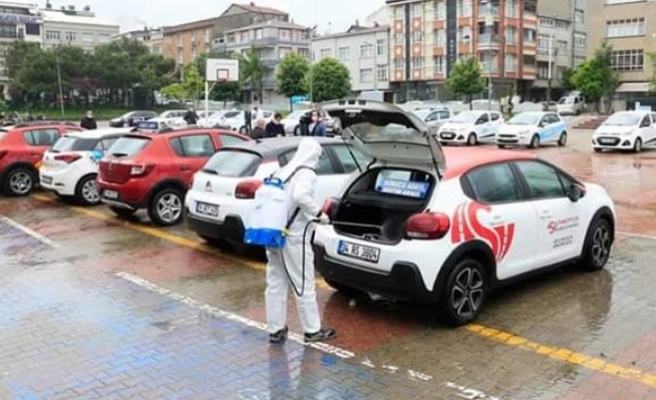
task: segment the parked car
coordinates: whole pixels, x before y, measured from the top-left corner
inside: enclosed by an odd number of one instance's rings
[[[245,111],[237,110],[226,112],[222,117],[218,123],[222,127],[245,134],[247,132],[245,115]],[[274,111],[264,110],[260,110],[260,114],[267,123],[272,119],[274,115]],[[255,120],[253,118],[252,125],[255,125]]]
[[[498,111],[489,111],[473,110],[471,111],[464,111],[459,113],[443,124],[441,126],[438,131],[438,139],[441,144],[466,144],[470,146],[476,145],[481,142],[488,143],[493,142],[501,124],[505,121]]]
[[[108,149],[106,157],[100,162],[98,185],[102,202],[108,205],[113,212],[120,216],[130,216],[140,209],[146,209],[152,222],[159,226],[168,226],[177,224],[182,220],[184,197],[193,176],[217,150],[224,146],[250,140],[245,136],[230,132],[214,129],[191,128],[187,129],[174,130],[156,135],[134,132],[120,138]]]
[[[615,211],[613,201],[602,186],[582,182],[556,166],[540,159],[535,154],[483,148],[451,148],[442,150],[424,123],[391,105],[338,103],[326,106],[331,114],[342,119],[344,139],[376,161],[366,169],[349,177],[337,198],[328,200],[323,208],[333,222],[316,228],[313,243],[316,268],[330,285],[339,290],[375,293],[389,298],[433,304],[444,321],[455,326],[466,324],[476,319],[484,305],[489,292],[501,285],[546,269],[575,263],[584,269],[594,271],[602,269],[609,259],[615,235]],[[402,136],[398,125],[405,127]]]
[[[287,135],[291,135],[300,136],[300,122],[301,118],[307,114],[308,110],[297,110],[292,112],[284,118],[282,119],[281,123],[283,124],[285,131]]]
[[[120,136],[130,133],[131,128],[109,128],[82,132],[69,132],[60,137],[51,148],[44,153],[39,174],[41,188],[56,193],[60,198],[72,197],[81,205],[97,205],[101,203],[96,184],[98,173],[98,164],[103,155]]]
[[[556,107],[558,114],[563,115],[580,115],[584,111],[585,107],[585,103],[583,98],[579,95],[574,96],[570,95],[560,98]]]
[[[163,126],[178,126],[187,125],[183,118],[187,111],[188,110],[169,110],[162,113],[158,116],[154,118],[148,120],[148,122],[156,122]]]
[[[40,121],[19,124],[15,126],[4,127],[0,129],[0,183],[3,194],[11,196],[26,196],[37,186],[39,175],[38,171],[45,151],[49,148],[66,132],[78,132],[82,129],[71,123]]]
[[[421,108],[413,111],[413,113],[419,117],[430,129],[432,134],[437,134],[440,128],[443,124],[448,122],[454,116],[450,109],[446,108]]]
[[[643,147],[656,145],[656,113],[645,111],[623,111],[615,113],[611,116],[598,128],[594,132],[592,138],[592,145],[595,152],[600,152],[605,149],[612,150],[630,150],[636,153],[642,151]]]
[[[244,223],[247,222],[254,206],[254,196],[263,179],[282,167],[293,158],[301,137],[286,137],[243,143],[225,147],[218,151],[194,177],[192,187],[187,193],[185,201],[186,220],[189,228],[208,242],[223,245],[227,243],[233,245],[243,243]],[[325,150],[316,169],[318,177],[315,195],[320,204],[327,198],[335,195],[348,175],[369,162],[358,150],[350,149],[343,141],[330,138],[316,138]]]
[[[131,111],[117,118],[111,119],[109,122],[110,127],[119,128],[128,127],[132,127],[136,126],[139,122],[146,121],[151,119],[157,117],[156,113],[152,111]]]
[[[534,149],[539,147],[544,144],[551,143],[556,144],[561,147],[566,146],[568,138],[567,125],[557,113],[551,112],[524,112],[516,115],[500,126],[499,133],[496,138],[496,142],[499,148],[518,146],[526,146]]]

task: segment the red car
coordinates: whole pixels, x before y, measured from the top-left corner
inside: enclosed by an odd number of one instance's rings
[[[61,122],[38,121],[19,124],[15,126],[11,126],[0,129],[0,181],[2,192],[10,196],[27,196],[38,183],[38,166],[41,161],[46,150],[50,148],[59,138],[63,133],[82,130],[74,124]]]
[[[183,207],[185,194],[191,183],[193,176],[220,147],[242,142],[251,139],[235,132],[213,129],[191,128],[156,134],[144,133],[132,133],[119,138],[108,150],[99,167],[98,186],[102,202],[108,205],[115,214],[124,217],[133,215],[138,209],[146,209],[152,222],[159,226],[170,226],[180,223],[183,217]]]

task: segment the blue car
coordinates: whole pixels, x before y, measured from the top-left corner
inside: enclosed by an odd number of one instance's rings
[[[502,124],[496,137],[496,143],[499,148],[522,146],[526,146],[530,148],[537,148],[544,144],[551,143],[556,144],[561,147],[565,147],[567,143],[567,125],[557,113],[551,112],[524,112],[516,115],[503,124]]]

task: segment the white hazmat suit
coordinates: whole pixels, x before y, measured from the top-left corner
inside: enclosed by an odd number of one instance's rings
[[[289,228],[285,246],[281,248],[267,248],[267,286],[265,294],[266,302],[267,323],[271,334],[286,328],[287,312],[287,302],[291,279],[297,290],[303,292],[300,297],[295,293],[300,322],[306,335],[321,331],[321,322],[316,298],[313,253],[309,243],[303,243],[311,237],[311,232],[304,238],[304,231],[309,222],[321,215],[321,208],[315,199],[316,174],[314,170],[322,153],[322,146],[314,139],[304,138],[300,143],[295,155],[291,161],[274,175],[284,181],[293,176],[286,186],[286,191],[290,197],[288,214],[290,218],[298,207],[299,211]],[[303,251],[305,251],[305,272],[303,275]],[[288,267],[289,279],[284,267]]]

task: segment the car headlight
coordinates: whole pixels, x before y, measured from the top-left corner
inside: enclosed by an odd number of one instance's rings
[[[627,131],[624,131],[622,134],[622,135],[627,136],[634,134],[637,131],[631,130]]]

